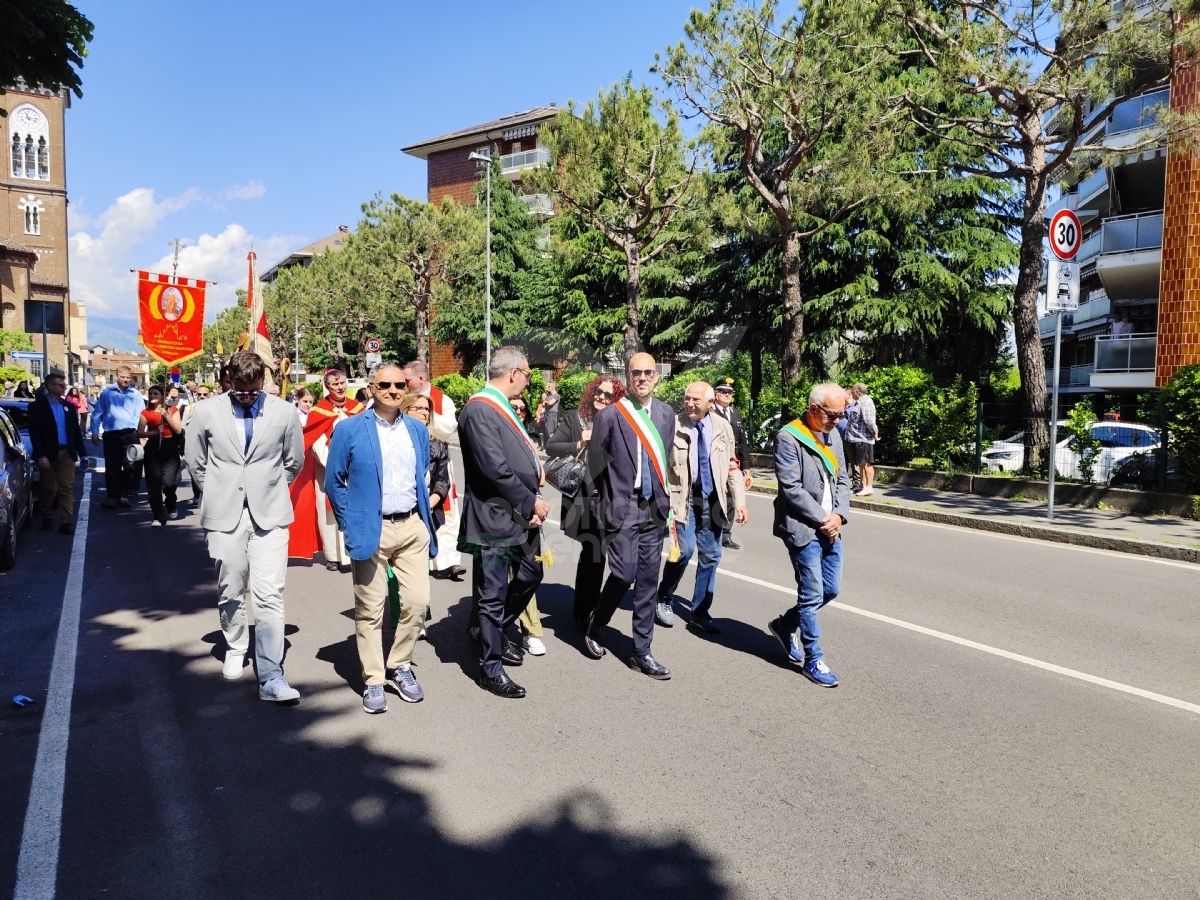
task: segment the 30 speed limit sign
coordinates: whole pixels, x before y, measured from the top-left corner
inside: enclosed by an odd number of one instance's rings
[[[1076,213],[1066,208],[1055,213],[1050,222],[1049,239],[1051,250],[1061,260],[1072,260],[1076,256],[1082,241],[1082,231],[1080,221]]]
[[[382,342],[377,338],[369,338],[365,343],[365,353],[380,353],[382,349]]]

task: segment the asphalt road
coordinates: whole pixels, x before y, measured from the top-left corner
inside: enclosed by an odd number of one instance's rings
[[[476,687],[474,649],[464,634],[470,585],[434,581],[430,642],[418,645],[416,670],[428,699],[410,706],[391,693],[386,716],[362,714],[349,577],[306,565],[289,568],[287,675],[303,696],[298,706],[283,709],[257,700],[253,679],[223,682],[213,579],[196,516],[153,530],[145,503],[114,513],[91,507],[56,890],[61,898],[536,897],[825,898],[1200,898],[1199,712],[1117,690],[1111,682],[1200,705],[1200,568],[856,512],[847,528],[843,605],[822,613],[826,657],[843,682],[835,691],[816,688],[788,666],[764,625],[790,603],[791,571],[780,542],[770,535],[770,498],[753,497],[740,551],[727,551],[713,611],[723,634],[700,638],[681,627],[657,630],[654,650],[674,676],[660,683],[628,670],[629,613],[617,613],[602,662],[584,657],[570,617],[574,545],[548,527],[557,558],[539,595],[549,654],[510,672],[530,693],[525,701],[501,701]],[[11,894],[70,553],[70,538],[35,530],[22,536],[18,567],[0,578],[0,896]],[[38,707],[19,711],[8,702],[14,692],[38,698]],[[1016,659],[948,640],[947,635],[1029,659]],[[855,610],[934,631],[926,634]]]

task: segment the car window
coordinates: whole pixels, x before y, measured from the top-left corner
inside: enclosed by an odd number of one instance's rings
[[[18,435],[5,411],[0,410],[0,437],[6,447],[15,445],[20,442]]]
[[[1114,426],[1112,430],[1114,446],[1126,448],[1145,448],[1158,445],[1157,433],[1139,428]]]
[[[28,429],[28,406],[24,404],[5,405],[2,410],[11,418],[17,429]]]

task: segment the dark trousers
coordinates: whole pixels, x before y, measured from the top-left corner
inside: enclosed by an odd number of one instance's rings
[[[596,610],[600,600],[605,564],[605,554],[598,528],[594,527],[590,529],[580,529],[578,536],[580,547],[574,586],[573,618],[577,621],[585,621]]]
[[[102,445],[105,463],[105,483],[107,499],[114,500],[136,491],[141,479],[141,462],[132,467],[127,463],[126,448],[138,441],[136,429],[121,429],[104,433]]]
[[[630,587],[634,588],[633,613],[633,643],[635,655],[649,654],[653,636],[655,608],[663,543],[667,529],[652,500],[638,498],[628,517],[617,532],[609,537],[607,544],[607,558],[610,571],[593,618],[593,628],[600,628],[608,624]]]
[[[501,660],[505,633],[528,604],[543,579],[543,565],[534,559],[540,542],[537,533],[531,532],[525,544],[507,546],[475,548],[472,552],[479,592],[479,622],[481,634],[481,669],[486,676],[494,678],[504,673]]]
[[[154,519],[165,521],[168,514],[176,510],[176,489],[180,479],[181,462],[177,437],[163,439],[160,447],[153,437],[146,445],[145,470],[148,499]]]

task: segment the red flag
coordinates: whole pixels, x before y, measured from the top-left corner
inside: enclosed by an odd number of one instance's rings
[[[207,285],[206,281],[138,271],[139,323],[142,343],[149,355],[165,365],[173,365],[193,358],[203,353],[204,302]]]

